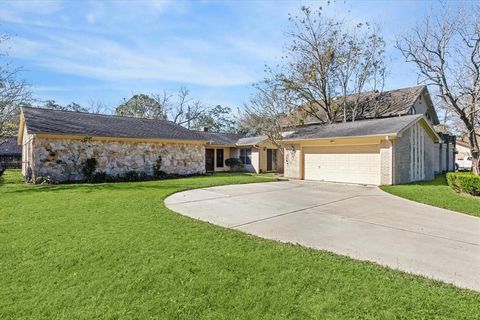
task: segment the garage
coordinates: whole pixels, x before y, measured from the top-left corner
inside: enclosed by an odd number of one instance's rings
[[[377,185],[381,184],[381,169],[380,144],[372,144],[368,145],[329,146],[313,147],[303,147],[304,161],[304,179],[309,180],[316,180],[337,182],[367,184]]]

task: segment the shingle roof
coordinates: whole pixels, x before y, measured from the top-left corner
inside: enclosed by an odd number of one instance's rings
[[[243,134],[227,133],[206,132],[200,131],[202,132],[196,132],[199,134],[205,139],[209,141],[211,144],[216,145],[235,145],[239,139],[243,138],[244,136]]]
[[[423,115],[411,115],[407,116],[375,119],[341,123],[310,125],[299,129],[287,136],[284,140],[299,140],[314,139],[335,138],[350,137],[384,135],[399,133],[403,129],[423,117]]]
[[[8,136],[6,137],[1,137],[0,140],[0,155],[9,155],[7,156],[16,155],[21,155],[22,153],[22,148],[17,142],[17,137]]]
[[[194,140],[205,141],[206,139],[196,132],[187,129],[169,121],[127,117],[56,110],[29,107],[22,109],[28,133],[31,134],[54,134],[77,135],[97,137],[134,138],[157,139],[180,140]]]
[[[381,92],[376,92],[372,91],[359,94],[358,97],[358,110],[361,110],[360,115],[357,119],[370,119],[383,117],[387,117],[408,115],[411,108],[422,92],[427,89],[425,85],[419,85],[421,86],[416,86]],[[353,105],[357,96],[355,95],[351,95],[346,98],[347,105]],[[313,123],[318,122],[318,119],[307,116],[306,123]],[[319,109],[318,116],[323,118],[324,111]],[[342,121],[343,114],[339,114],[337,120]],[[346,116],[350,119],[352,118],[351,114]]]
[[[265,141],[269,139],[268,138],[266,135],[262,135],[260,136],[248,137],[242,138],[237,141],[237,145],[240,146],[255,145],[257,144]]]

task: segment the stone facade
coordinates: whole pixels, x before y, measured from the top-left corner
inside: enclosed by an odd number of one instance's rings
[[[299,144],[294,144],[292,145],[285,145],[284,154],[284,173],[285,177],[288,177],[294,179],[302,179],[302,174],[301,167],[303,166],[302,162],[301,153],[301,148]]]
[[[380,180],[382,185],[389,185],[393,184],[393,144],[391,140],[382,140],[380,144],[380,154],[381,168],[380,173],[381,171],[381,176]]]
[[[81,172],[82,165],[86,159],[93,158],[97,159],[97,170],[114,176],[123,174],[130,171],[144,172],[148,175],[153,175],[153,167],[159,156],[163,157],[161,170],[169,174],[189,175],[205,173],[205,146],[201,144],[146,142],[127,142],[54,139],[35,138],[31,141],[32,155],[30,166],[32,171],[33,181],[40,177],[48,177],[55,182],[83,180]]]

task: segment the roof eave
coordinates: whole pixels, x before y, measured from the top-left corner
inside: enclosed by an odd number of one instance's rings
[[[292,139],[286,139],[281,142],[289,142],[287,143],[296,142],[308,141],[325,140],[348,139],[365,138],[383,138],[394,139],[398,137],[398,133],[386,133],[382,134],[366,135],[344,136],[334,136],[328,137],[314,138]]]

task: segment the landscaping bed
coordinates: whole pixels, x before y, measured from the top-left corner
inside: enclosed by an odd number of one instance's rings
[[[457,192],[469,194],[473,196],[480,196],[480,176],[477,176],[471,173],[449,172],[447,175],[447,181],[449,186]]]
[[[480,293],[456,288],[450,285],[325,252],[261,239],[233,230],[225,229],[179,215],[165,208],[163,201],[168,195],[182,190],[226,184],[272,181],[272,177],[240,173],[147,182],[36,186],[23,184],[18,171],[7,171],[0,187],[0,313],[0,319],[311,319],[480,319]]]

